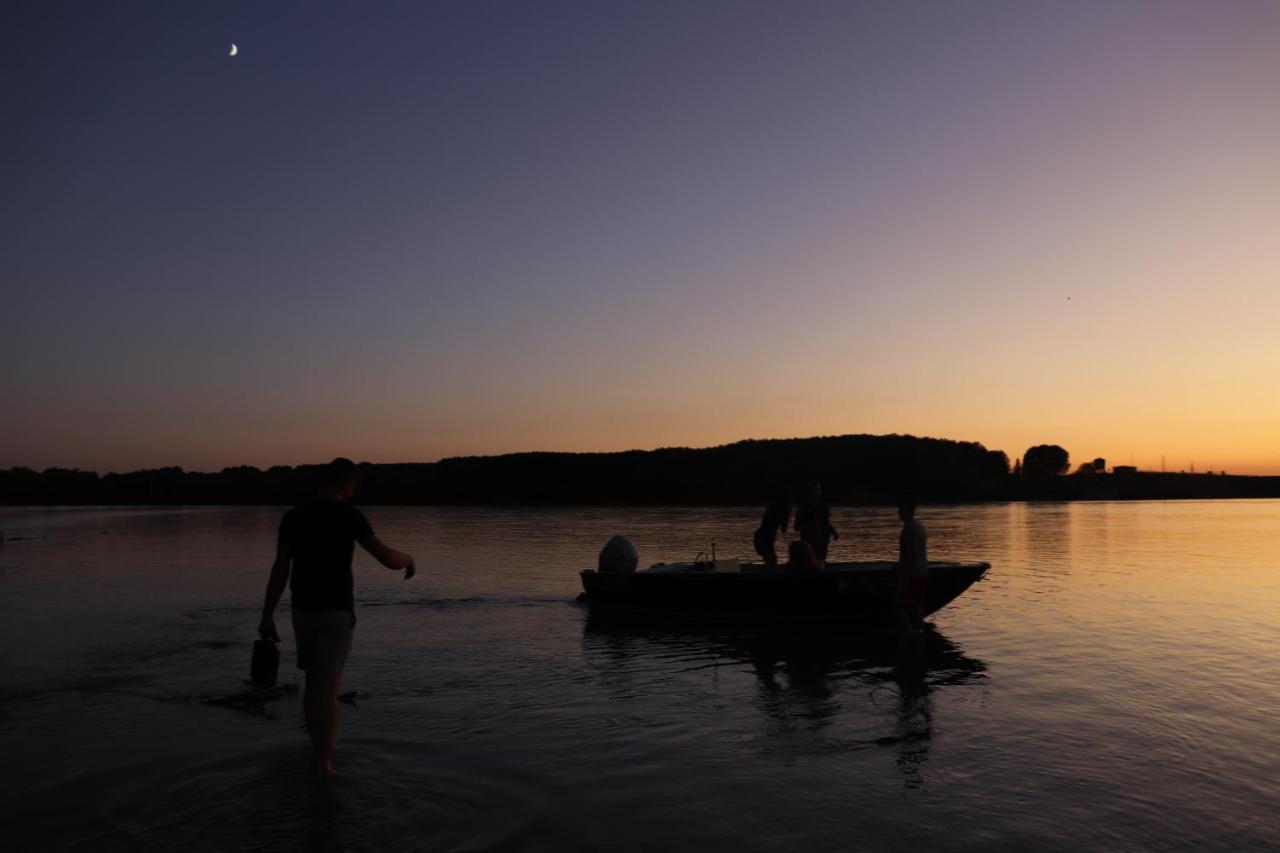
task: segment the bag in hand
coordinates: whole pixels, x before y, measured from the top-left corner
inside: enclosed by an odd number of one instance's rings
[[[251,679],[256,686],[267,688],[274,686],[277,679],[279,659],[279,653],[274,641],[266,639],[260,639],[254,642],[251,667]]]

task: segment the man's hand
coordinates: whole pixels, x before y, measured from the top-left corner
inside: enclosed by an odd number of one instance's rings
[[[412,556],[387,546],[375,536],[370,536],[363,540],[359,540],[359,544],[384,566],[391,570],[405,572],[404,579],[410,579],[415,573],[416,569]]]
[[[258,632],[263,639],[269,639],[279,643],[280,639],[272,616],[264,616],[262,619],[258,628]]]

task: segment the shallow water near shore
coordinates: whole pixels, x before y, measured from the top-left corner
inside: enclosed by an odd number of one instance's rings
[[[935,631],[910,649],[881,634],[601,624],[576,602],[577,573],[614,532],[634,538],[644,564],[690,558],[715,540],[719,554],[749,555],[753,509],[503,509],[372,507],[365,511],[381,537],[417,557],[421,574],[409,583],[357,556],[358,626],[343,689],[359,692],[343,710],[338,779],[325,786],[309,781],[299,698],[287,690],[260,704],[216,705],[204,701],[242,693],[280,508],[0,509],[0,731],[0,837],[14,850],[544,850],[1133,849],[1277,849],[1280,817],[1280,501],[958,505],[922,508],[933,559],[989,560],[990,575],[933,618]],[[898,527],[887,508],[835,508],[832,559],[891,559]],[[296,681],[287,629],[280,671],[286,688]],[[288,628],[287,594],[278,622]]]

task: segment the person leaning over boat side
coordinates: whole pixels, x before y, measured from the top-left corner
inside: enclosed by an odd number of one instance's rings
[[[791,542],[788,549],[789,559],[783,568],[787,571],[815,572],[820,571],[825,567],[824,561],[817,556],[809,543],[800,539]]]
[[[338,725],[338,705],[342,671],[349,652],[355,623],[352,565],[355,542],[359,544],[389,570],[403,571],[405,581],[413,577],[416,569],[413,557],[386,546],[377,538],[365,516],[349,503],[355,492],[359,471],[351,460],[339,457],[326,466],[320,491],[315,499],[299,504],[284,515],[279,528],[277,552],[266,590],[259,633],[265,639],[280,640],[272,615],[290,577],[292,621],[295,635],[298,667],[305,671],[304,712],[317,772],[323,779],[334,775],[333,758]]]
[[[927,534],[923,526],[915,517],[917,507],[914,498],[902,498],[898,504],[898,514],[903,524],[899,539],[899,555],[897,565],[897,583],[895,593],[895,601],[899,623],[905,631],[918,633],[924,629],[924,606],[928,583]]]
[[[796,508],[794,529],[804,541],[809,544],[818,560],[825,562],[827,558],[830,539],[840,539],[838,531],[830,524],[830,510],[822,495],[821,483],[811,480],[807,487],[805,497]]]
[[[753,534],[753,546],[756,554],[760,556],[768,569],[778,568],[778,558],[776,550],[777,533],[786,531],[791,511],[791,495],[789,490],[781,489],[776,493],[772,502],[764,509],[761,524]]]

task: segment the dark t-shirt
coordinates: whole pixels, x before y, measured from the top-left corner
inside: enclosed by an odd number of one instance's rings
[[[332,499],[318,499],[295,507],[285,514],[279,527],[279,541],[292,547],[293,565],[291,575],[292,607],[305,610],[336,609],[353,611],[353,590],[352,561],[355,543],[374,535],[370,524],[359,510],[347,503]]]

